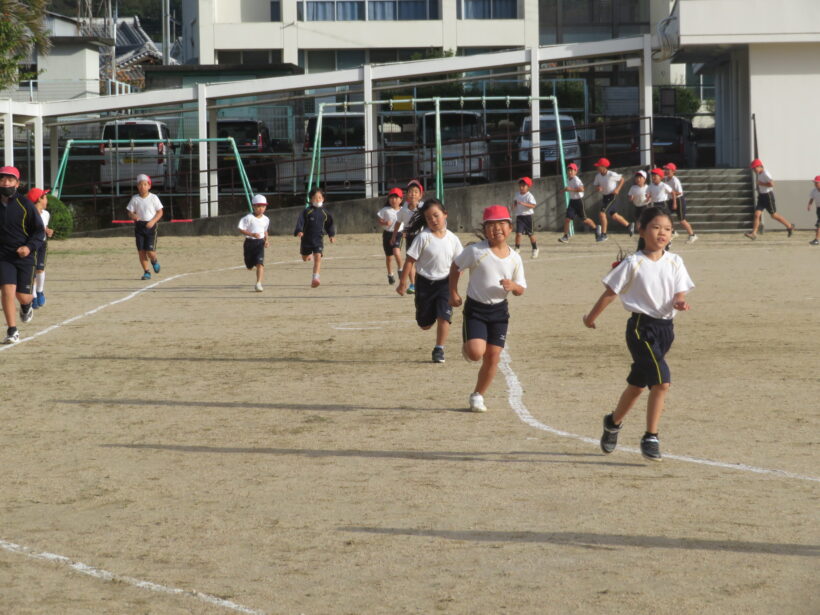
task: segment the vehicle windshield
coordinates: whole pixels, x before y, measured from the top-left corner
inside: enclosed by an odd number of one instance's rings
[[[441,136],[442,142],[453,141],[463,141],[480,137],[480,119],[476,114],[441,114],[440,118]],[[429,115],[425,117],[426,130],[425,131],[427,145],[435,145],[435,115]]]
[[[104,126],[103,137],[104,140],[117,140],[115,139],[125,140],[158,139],[159,135],[157,125],[153,124],[147,124],[125,123],[116,125],[112,124]]]
[[[258,126],[256,122],[227,122],[218,124],[218,138],[225,138],[232,137],[238,146],[254,146],[257,144],[258,132]]]
[[[655,140],[666,141],[675,141],[681,137],[683,126],[683,122],[675,118],[663,118],[657,117],[653,119],[653,132]]]
[[[341,117],[322,117],[321,148],[335,147],[364,148],[364,118],[360,116],[345,116]],[[317,118],[309,118],[306,137],[306,142],[311,149],[314,145]]]
[[[541,141],[557,141],[556,126],[554,118],[541,118],[540,123],[540,135]],[[573,140],[577,140],[574,121],[570,119],[561,119],[561,132],[562,140],[566,141]],[[526,119],[524,122],[523,132],[527,135],[530,131],[530,120]]]

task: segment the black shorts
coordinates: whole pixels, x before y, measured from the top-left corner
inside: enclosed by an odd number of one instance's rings
[[[504,301],[496,304],[485,304],[467,297],[464,308],[463,319],[463,341],[466,342],[471,339],[483,339],[489,344],[504,348],[509,320],[508,301]]]
[[[584,220],[588,218],[586,214],[582,199],[570,199],[569,205],[566,211],[566,218],[572,220]]]
[[[516,218],[516,233],[525,235],[532,236],[533,232],[533,224],[532,215],[517,215]]]
[[[0,284],[5,285],[16,285],[16,292],[24,294],[32,294],[35,270],[34,270],[36,253],[28,256],[22,259],[13,254],[0,259]]]
[[[302,241],[300,245],[300,255],[305,256],[312,254],[323,254],[323,241],[320,240],[318,243],[311,241],[312,242],[305,241],[304,235]]]
[[[383,231],[382,238],[382,245],[385,256],[392,256],[394,249],[400,249],[401,243],[401,234],[399,233],[396,234],[396,240],[395,244],[392,240],[393,235],[393,231]]]
[[[411,234],[404,232],[406,233],[403,233],[405,244],[405,253],[409,250],[411,246],[414,239],[416,238],[417,234]]]
[[[243,246],[244,258],[244,262],[247,269],[251,269],[258,265],[264,265],[264,260],[265,240],[256,238],[246,238]]]
[[[678,221],[682,221],[686,219],[686,200],[684,196],[677,197],[677,210],[672,210],[673,200],[667,200],[665,203],[665,209],[672,215],[677,217]]]
[[[776,207],[774,193],[770,192],[768,193],[759,193],[756,206],[756,211],[760,211],[764,210],[768,211],[771,216],[776,212]]]
[[[627,382],[631,385],[642,388],[671,382],[671,374],[665,359],[665,355],[669,350],[674,340],[674,329],[672,319],[655,319],[643,314],[634,313],[627,322],[626,333],[626,341],[633,360]]]
[[[42,247],[37,251],[35,263],[35,271],[44,271],[46,266],[47,256],[47,251],[48,241],[45,241]]]
[[[816,209],[817,219],[815,226],[815,228],[820,228],[820,207],[819,205]]]
[[[421,327],[430,327],[440,318],[451,323],[452,317],[452,308],[449,304],[449,277],[439,280],[431,280],[417,273],[415,284],[416,323]]]
[[[602,205],[601,212],[607,215],[613,215],[618,213],[616,194],[612,193],[607,195],[602,195]]]
[[[153,228],[147,228],[147,221],[137,221],[134,228],[137,251],[156,251],[157,245],[158,224],[154,224]]]
[[[659,202],[651,202],[650,206],[655,207],[667,214],[671,217],[673,213],[670,208],[671,206],[671,201],[663,201]]]

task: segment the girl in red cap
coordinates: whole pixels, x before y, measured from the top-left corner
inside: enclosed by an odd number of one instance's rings
[[[34,187],[30,189],[26,196],[34,205],[39,212],[43,222],[45,233],[44,240],[42,248],[37,252],[35,267],[35,277],[33,288],[32,308],[37,309],[44,306],[46,301],[44,291],[46,258],[48,243],[48,239],[52,237],[54,232],[48,225],[50,221],[50,212],[46,209],[47,205],[47,195],[50,191]]]
[[[816,212],[817,214],[817,220],[815,225],[816,229],[816,234],[814,239],[809,244],[815,246],[820,245],[820,174],[814,178],[814,187],[810,194],[807,210],[810,210],[813,203],[817,208]]]
[[[382,247],[385,254],[388,282],[391,286],[395,283],[396,279],[393,274],[391,258],[395,259],[398,271],[402,271],[402,261],[400,249],[400,239],[397,243],[394,238],[398,229],[397,215],[401,207],[403,192],[400,188],[394,187],[388,192],[388,196],[384,206],[377,214],[377,222],[383,227],[382,240]]]
[[[454,308],[462,305],[462,299],[458,292],[458,283],[462,271],[469,269],[470,273],[463,318],[463,354],[468,361],[482,361],[474,391],[469,398],[470,411],[483,412],[487,410],[483,397],[493,380],[505,343],[509,320],[507,296],[510,291],[516,296],[522,295],[527,288],[521,256],[507,245],[507,239],[512,231],[512,221],[507,208],[499,204],[485,208],[483,215],[483,241],[469,245],[454,259],[449,278],[450,304]]]
[[[796,227],[780,214],[776,212],[776,207],[773,189],[774,183],[772,176],[766,171],[762,162],[760,159],[755,159],[749,164],[757,175],[755,182],[758,190],[758,197],[753,219],[753,228],[751,232],[745,233],[745,236],[753,240],[757,239],[757,235],[761,220],[764,209],[769,212],[772,218],[785,226],[787,230],[787,236],[791,237],[795,228]]]
[[[420,181],[415,178],[409,181],[405,190],[405,205],[398,211],[397,218],[399,223],[397,228],[394,232],[393,242],[399,245],[403,234],[405,245],[405,255],[411,246],[415,236],[407,231],[411,220],[417,209],[423,205],[422,197],[424,193],[424,188]],[[411,265],[405,263],[406,266],[411,267],[409,275],[410,284],[407,290],[408,294],[415,294],[415,272]]]
[[[518,192],[515,196],[513,202],[516,229],[515,242],[515,250],[520,251],[521,235],[528,235],[531,245],[533,259],[537,258],[539,253],[535,236],[533,233],[533,219],[534,209],[537,205],[537,201],[529,190],[532,185],[532,180],[528,177],[522,177],[518,183]]]
[[[617,197],[624,184],[624,179],[622,175],[610,170],[610,160],[601,157],[594,165],[599,169],[593,181],[593,186],[596,191],[602,194],[602,205],[599,215],[599,223],[596,241],[607,241],[608,216],[629,230],[631,237],[634,232],[634,228],[617,210]]]
[[[568,181],[564,191],[569,193],[570,199],[566,212],[563,230],[563,235],[557,240],[566,244],[569,240],[569,231],[570,223],[575,219],[580,220],[594,231],[596,230],[596,225],[592,219],[587,216],[583,203],[584,191],[584,185],[577,175],[578,167],[575,163],[570,163],[567,168]]]

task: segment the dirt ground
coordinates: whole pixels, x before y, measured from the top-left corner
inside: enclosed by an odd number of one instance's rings
[[[508,372],[499,373],[487,397],[487,414],[464,413],[478,368],[459,357],[461,313],[456,314],[445,365],[429,362],[434,336],[415,327],[412,298],[398,296],[387,283],[378,235],[343,236],[327,247],[321,288],[310,289],[310,265],[299,262],[296,240],[276,237],[268,251],[265,292],[253,293],[253,275],[241,268],[241,238],[160,238],[161,274],[143,283],[131,239],[77,239],[50,244],[45,305],[21,331],[24,342],[0,351],[4,400],[0,414],[0,611],[7,613],[525,613],[814,614],[820,612],[817,581],[820,570],[819,358],[820,250],[807,244],[814,234],[769,232],[754,243],[738,235],[704,235],[696,245],[677,245],[697,286],[689,297],[693,310],[676,318],[676,340],[669,358],[674,381],[661,427],[662,452],[692,459],[650,463],[634,452],[643,431],[643,404],[628,417],[617,452],[604,457],[594,440],[624,385],[629,360],[623,336],[627,315],[618,302],[605,311],[593,332],[580,322],[602,290],[600,282],[617,253],[616,241],[596,245],[588,234],[561,246],[555,234],[542,234],[540,259],[524,258],[529,287],[524,297],[512,298]],[[519,401],[507,390],[512,377],[524,388]],[[701,459],[741,465],[735,468],[702,464]]]

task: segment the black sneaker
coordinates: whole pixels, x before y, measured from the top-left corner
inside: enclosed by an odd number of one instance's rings
[[[432,361],[435,363],[444,363],[445,361],[444,349],[439,347],[435,347],[432,352]]]
[[[395,278],[392,274],[388,274],[388,281],[389,285],[391,285],[395,284]]]
[[[605,454],[608,454],[614,451],[617,445],[618,435],[622,425],[615,425],[612,419],[612,413],[604,416],[603,423],[604,430],[600,442],[600,447]]]
[[[31,304],[29,304],[28,308],[24,309],[21,305],[20,312],[21,319],[23,323],[27,323],[31,321],[34,315],[33,308]]]
[[[793,233],[796,228],[797,227],[793,224],[788,228],[787,229],[787,237],[792,237]]]
[[[647,459],[654,461],[661,461],[662,457],[660,452],[658,436],[654,435],[644,435],[640,443],[641,454]]]

